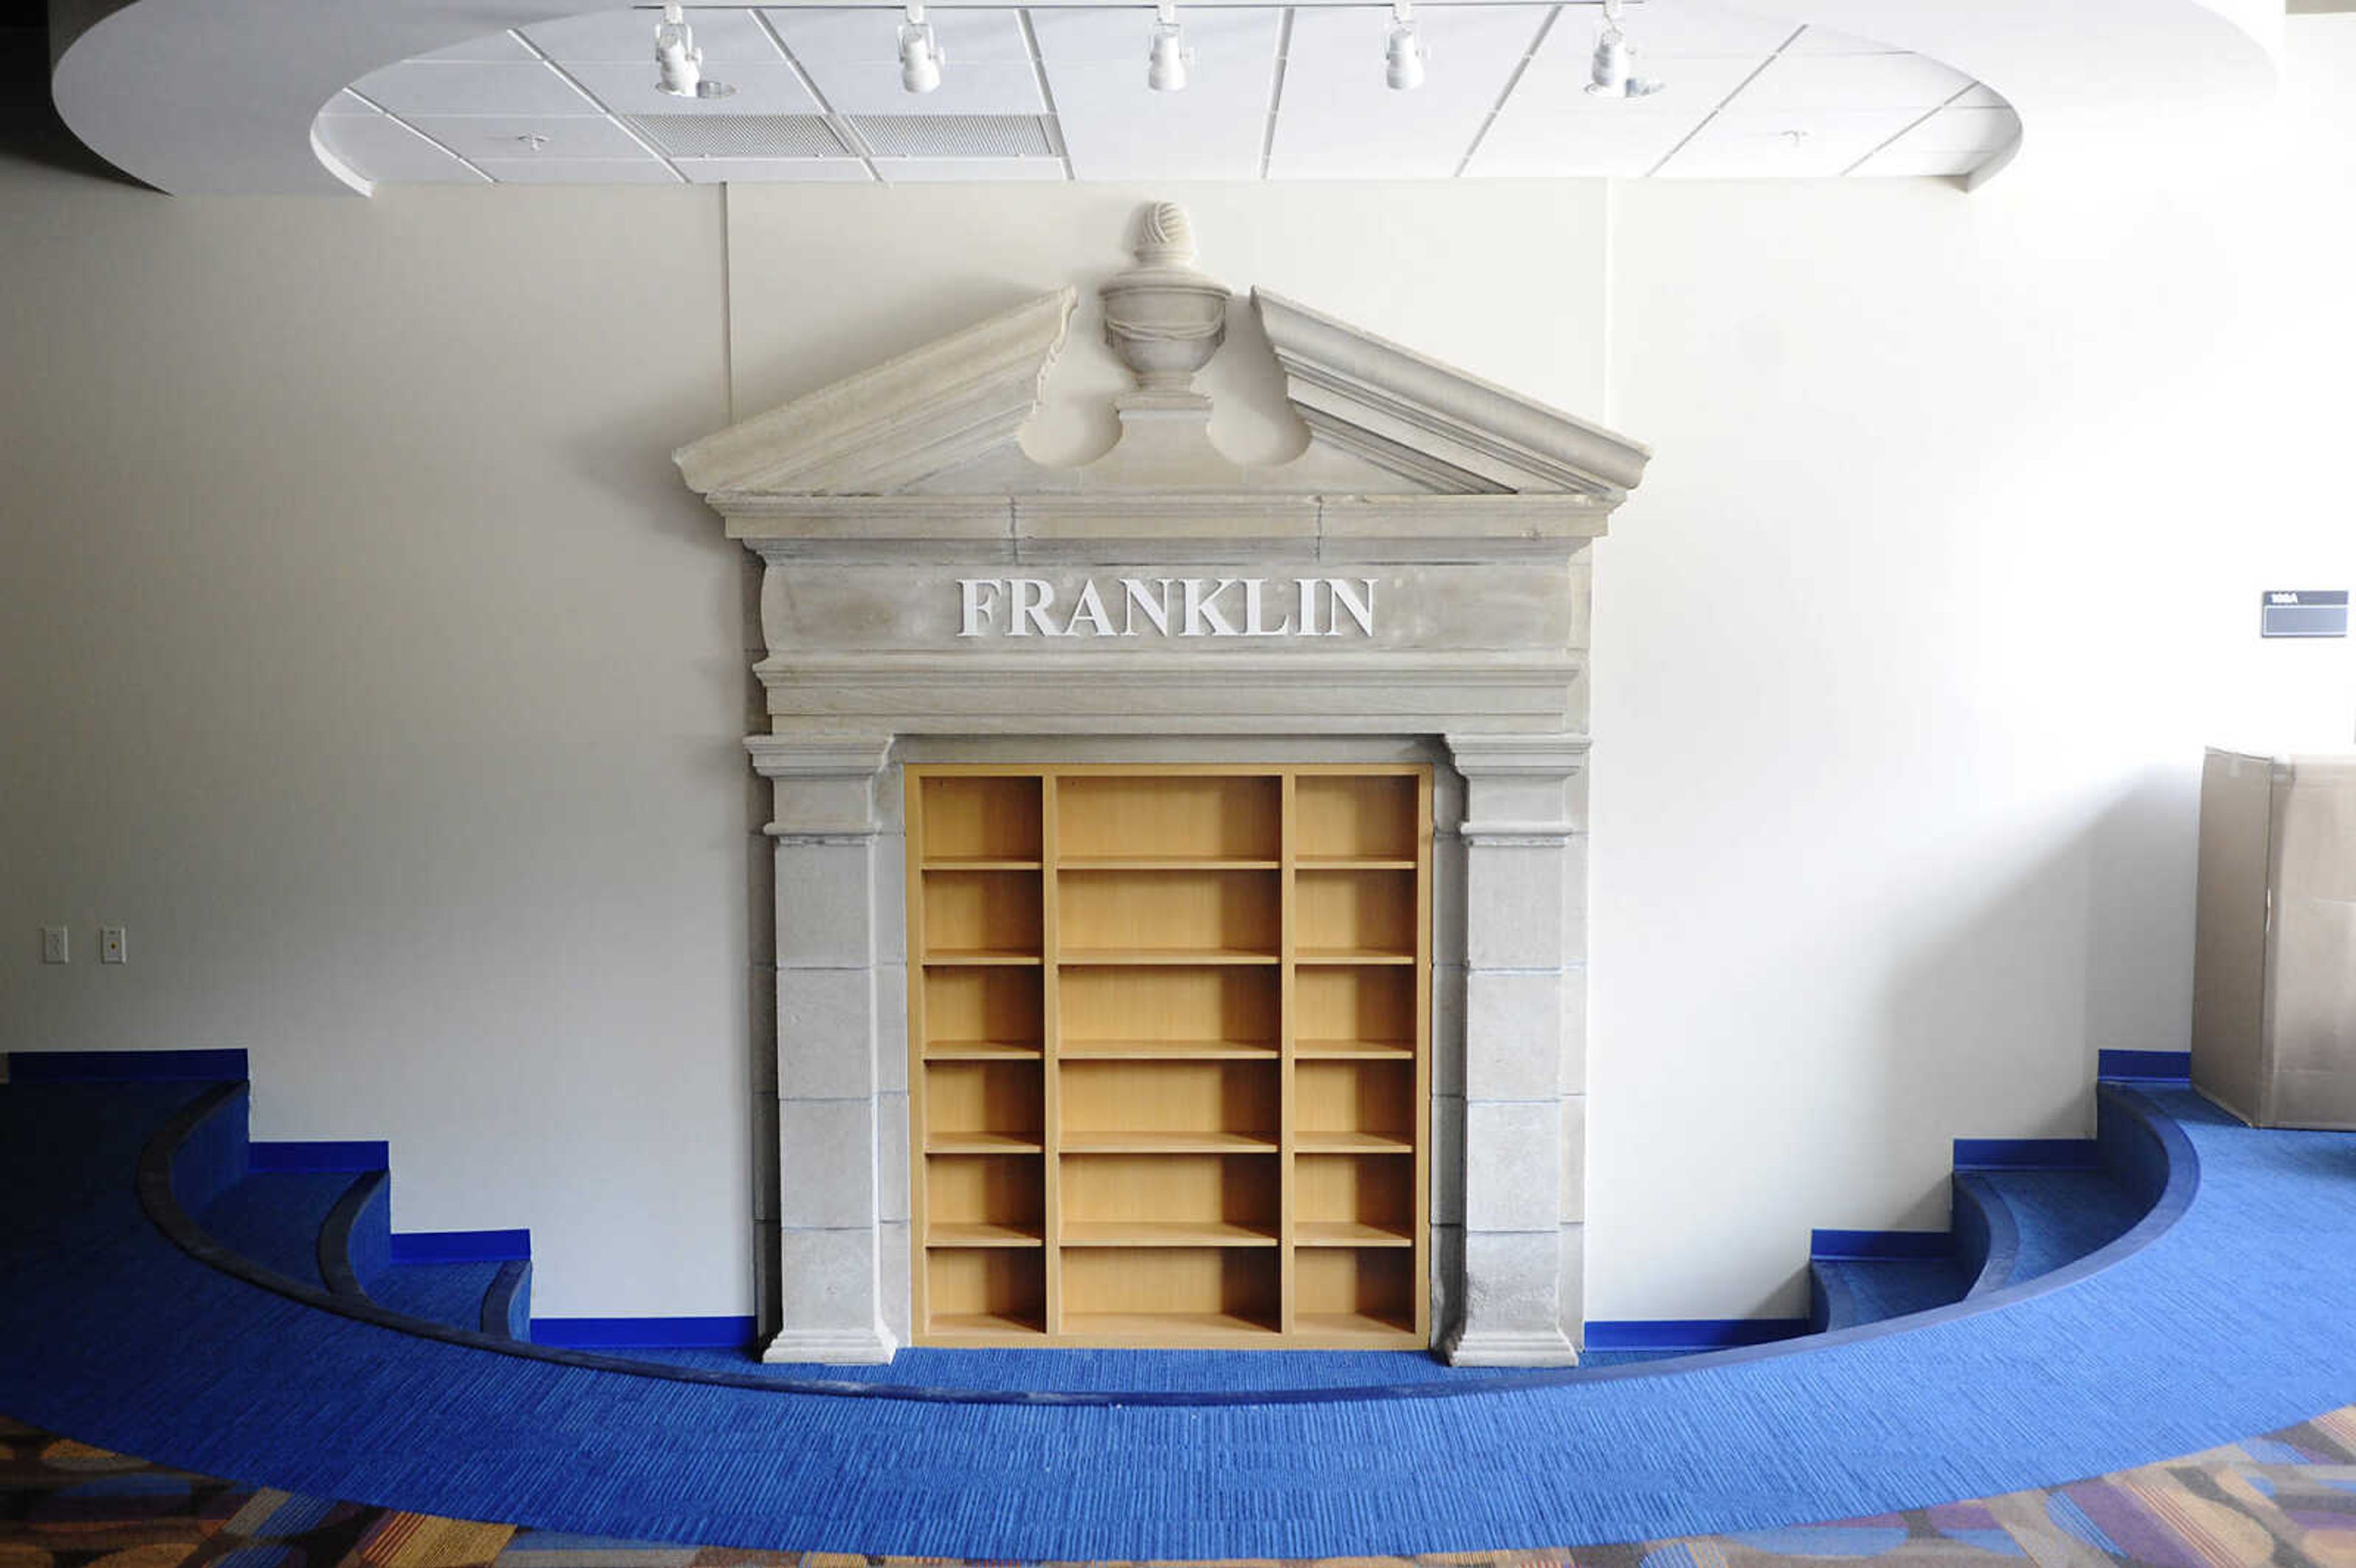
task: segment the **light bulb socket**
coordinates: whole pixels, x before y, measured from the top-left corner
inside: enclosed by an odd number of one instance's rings
[[[942,56],[930,24],[913,21],[899,28],[899,54],[903,90],[912,93],[927,93],[940,85]]]
[[[655,29],[655,59],[659,73],[656,88],[668,95],[680,97],[699,97],[702,52],[694,43],[691,28],[684,20],[679,6],[668,5],[663,19]]]
[[[1413,22],[1400,21],[1393,25],[1387,38],[1385,58],[1386,83],[1393,91],[1410,91],[1421,86],[1425,77],[1426,52]]]
[[[1181,26],[1173,21],[1157,21],[1151,36],[1147,83],[1150,89],[1158,91],[1182,91],[1187,84],[1187,67],[1192,52],[1184,48]]]
[[[1631,67],[1632,52],[1623,35],[1615,27],[1607,27],[1599,37],[1591,60],[1591,79],[1587,90],[1592,95],[1615,97],[1623,96]]]

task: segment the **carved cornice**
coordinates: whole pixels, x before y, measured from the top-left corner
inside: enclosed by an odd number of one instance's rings
[[[1076,296],[1066,287],[680,449],[673,456],[690,486],[723,512],[733,512],[757,496],[783,494],[883,493],[902,489],[1012,442],[1038,402],[1040,383],[1062,347]]]
[[[1478,557],[1508,547],[1555,542],[1570,550],[1606,532],[1612,504],[1596,495],[1561,493],[1374,496],[1269,493],[1096,493],[1007,496],[714,496],[726,513],[727,534],[765,555],[810,557],[830,545],[874,542],[955,544],[1103,541],[1133,549],[1141,538],[1189,546],[1252,539],[1322,556],[1354,546],[1418,542],[1433,551]]]
[[[1287,380],[1289,399],[1316,434],[1400,475],[1444,491],[1573,491],[1618,501],[1640,481],[1651,450],[1637,442],[1511,392],[1263,290],[1254,289],[1251,299]]]
[[[1051,658],[970,654],[950,660],[926,655],[800,655],[766,658],[755,667],[776,735],[755,738],[756,766],[775,777],[762,750],[800,751],[804,731],[839,731],[854,722],[901,734],[953,733],[1013,734],[1256,733],[1265,734],[1434,733],[1471,719],[1501,741],[1518,731],[1556,744],[1585,669],[1582,658],[1565,654],[1496,653],[1472,657],[1410,653],[1291,656],[1222,653],[1146,656],[1078,654]]]

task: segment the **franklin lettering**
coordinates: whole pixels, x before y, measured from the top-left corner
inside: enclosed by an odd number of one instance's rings
[[[1055,582],[1040,578],[958,579],[959,637],[1233,638],[1372,637],[1375,634],[1376,580],[1332,578],[1123,578],[1108,592],[1091,578],[1065,598]]]

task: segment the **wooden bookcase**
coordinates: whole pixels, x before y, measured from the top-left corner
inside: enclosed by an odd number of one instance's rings
[[[935,1345],[1424,1347],[1429,1337],[1430,771],[1423,766],[1091,767],[908,767],[907,794],[915,1339]]]

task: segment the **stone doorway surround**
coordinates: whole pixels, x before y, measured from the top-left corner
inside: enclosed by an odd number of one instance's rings
[[[1209,442],[1210,401],[1192,381],[1223,341],[1230,292],[1198,271],[1183,211],[1162,203],[1141,215],[1135,265],[1102,284],[1107,340],[1138,381],[1117,403],[1122,436],[1108,454],[1076,470],[1037,465],[1016,442],[1066,336],[1076,296],[1067,287],[696,443],[676,454],[684,477],[761,560],[767,730],[745,743],[773,789],[776,988],[776,1361],[880,1362],[907,1340],[910,1291],[902,763],[912,761],[1436,761],[1432,1279],[1441,1351],[1460,1365],[1546,1365],[1576,1361],[1582,1316],[1587,677],[1591,543],[1644,471],[1648,449],[1260,290],[1249,297],[1312,441],[1299,458],[1269,468],[1235,465]]]

